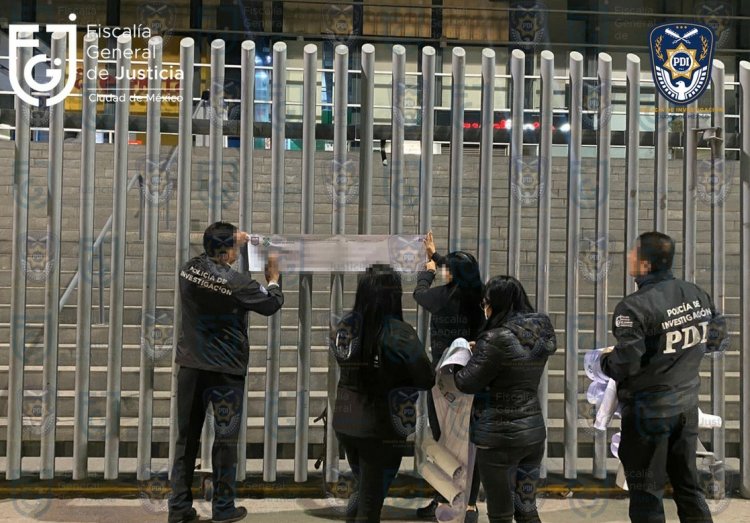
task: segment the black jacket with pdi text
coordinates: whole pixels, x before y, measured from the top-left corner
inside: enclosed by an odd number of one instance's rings
[[[703,354],[725,351],[729,342],[725,318],[717,312],[710,296],[696,285],[674,277],[670,270],[651,273],[636,279],[638,290],[625,298],[616,306],[612,322],[612,332],[618,342],[612,352],[602,355],[601,366],[604,373],[616,381],[623,414],[630,413],[646,418],[658,418],[675,416],[697,406],[700,383],[699,371]]]
[[[280,309],[284,301],[283,293],[278,285],[271,285],[267,288],[251,278],[250,273],[242,273],[213,261],[205,253],[191,259],[180,269],[179,288],[182,309],[180,338],[177,346],[176,363],[184,367],[237,375],[246,375],[249,358],[249,344],[247,335],[249,310],[265,316],[271,316]]]
[[[466,311],[461,310],[460,289],[455,285],[443,285],[435,287],[430,287],[435,279],[435,273],[431,271],[419,271],[417,279],[417,284],[413,293],[413,297],[418,304],[431,313],[430,326],[430,340],[433,365],[437,365],[445,350],[458,338],[463,338],[469,341],[474,341],[478,334],[478,330],[483,322],[483,314],[478,302],[472,310]],[[438,265],[444,265],[445,259],[436,253],[433,258]],[[472,315],[482,317],[472,322]]]
[[[548,357],[556,351],[556,338],[550,318],[542,313],[516,314],[504,321],[499,327],[484,331],[479,336],[468,364],[455,373],[455,382],[458,389],[466,394],[474,394],[470,427],[470,437],[472,442],[481,447],[518,447],[536,444],[546,440],[546,430],[537,391]]]
[[[395,430],[392,421],[392,416],[397,415],[390,402],[399,391],[424,390],[430,389],[435,384],[435,374],[424,348],[415,331],[409,324],[394,318],[385,319],[383,327],[378,334],[377,349],[373,355],[374,361],[369,362],[355,350],[345,353],[334,351],[340,372],[332,423],[335,431],[349,436],[363,438],[374,438],[391,441],[406,439]],[[334,332],[351,331],[351,325],[356,330],[361,327],[353,312],[341,319]],[[362,347],[355,333],[349,346]],[[332,339],[332,347],[337,342]]]

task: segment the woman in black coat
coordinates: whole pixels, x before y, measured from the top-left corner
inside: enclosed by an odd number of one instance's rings
[[[534,311],[520,282],[511,276],[498,276],[489,281],[485,287],[482,305],[487,322],[472,349],[473,354],[467,365],[456,372],[455,381],[457,388],[465,393],[474,395],[470,428],[470,439],[477,447],[477,459],[481,480],[486,492],[489,523],[512,523],[514,518],[517,523],[540,523],[536,507],[536,488],[546,441],[546,429],[537,392],[547,359],[557,349],[554,328],[548,316]]]
[[[431,230],[425,240],[425,247],[429,260],[424,270],[419,273],[416,287],[413,293],[414,300],[431,313],[430,328],[431,354],[433,366],[437,365],[446,349],[458,338],[464,338],[469,341],[475,340],[485,319],[479,306],[482,296],[483,285],[477,261],[471,254],[463,251],[452,252],[445,256],[439,255],[436,251]],[[466,523],[475,523],[478,519],[476,504],[479,488],[479,477],[476,469],[467,505]],[[432,395],[427,394],[428,415],[431,431],[436,442],[440,439],[441,433]],[[437,493],[429,505],[417,510],[418,517],[432,519],[438,504],[447,501]],[[437,266],[442,266],[445,285],[432,287],[436,274]]]
[[[431,389],[435,381],[434,370],[414,329],[403,321],[401,277],[387,265],[377,265],[369,268],[359,279],[353,310],[343,318],[332,334],[331,349],[340,368],[340,375],[332,422],[338,438],[345,448],[347,458],[358,484],[357,501],[350,505],[356,513],[348,512],[348,521],[375,523],[380,522],[380,514],[388,489],[398,470],[404,451],[408,448],[406,438],[416,427],[415,405],[419,390]]]

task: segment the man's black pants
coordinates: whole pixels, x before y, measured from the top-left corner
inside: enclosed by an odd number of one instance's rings
[[[237,446],[244,396],[244,376],[234,375],[180,367],[177,378],[177,438],[170,483],[172,492],[169,502],[169,514],[183,514],[191,508],[193,499],[191,490],[203,423],[209,402],[213,404],[215,437],[212,449],[213,481],[214,493],[212,503],[213,517],[220,517],[234,510],[237,457]]]
[[[622,433],[619,451],[619,456],[624,468],[630,496],[629,514],[632,523],[664,523],[665,519],[662,500],[667,476],[673,488],[673,494],[681,523],[712,523],[712,517],[699,484],[696,463],[696,450],[698,434],[698,411],[697,407],[676,416],[665,418],[646,418],[638,412],[623,412]]]
[[[358,484],[358,498],[356,503],[351,505],[356,512],[347,514],[347,522],[379,523],[384,500],[393,481],[398,472],[405,448],[405,442],[397,441],[392,442],[371,438],[359,438],[338,433],[337,435],[344,447],[349,464]]]

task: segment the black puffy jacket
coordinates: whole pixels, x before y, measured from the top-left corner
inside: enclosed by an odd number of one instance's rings
[[[457,388],[466,394],[474,394],[470,432],[471,441],[481,447],[491,447],[526,446],[545,441],[546,430],[537,391],[548,357],[556,351],[556,339],[553,326],[548,316],[541,313],[517,314],[504,321],[501,326],[482,332],[479,336],[471,358],[466,366],[456,372],[455,381]]]
[[[371,361],[365,361],[361,354],[361,340],[357,338],[361,327],[355,314],[351,313],[342,319],[334,332],[334,337],[331,341],[331,349],[340,367],[340,376],[333,415],[333,427],[336,432],[355,437],[388,440],[404,440],[416,425],[416,412],[415,408],[419,390],[428,390],[434,385],[435,375],[424,348],[415,331],[408,323],[394,319],[387,319],[379,335],[376,353]]]

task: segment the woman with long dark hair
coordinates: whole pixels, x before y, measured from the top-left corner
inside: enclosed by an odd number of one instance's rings
[[[512,523],[515,517],[516,523],[540,523],[536,505],[536,488],[546,441],[546,429],[537,393],[538,388],[548,357],[556,351],[556,338],[550,318],[545,314],[535,312],[521,283],[511,276],[499,276],[491,279],[485,287],[481,305],[487,322],[472,349],[472,356],[467,365],[455,373],[456,388],[467,394],[474,394],[470,430],[471,441],[477,446],[477,461],[482,483],[485,488],[489,523]]]
[[[414,299],[431,314],[430,324],[432,363],[436,366],[447,348],[458,338],[464,338],[469,341],[475,340],[484,321],[484,317],[479,306],[482,296],[483,285],[477,260],[471,254],[463,251],[452,252],[445,256],[439,255],[436,251],[432,230],[425,237],[425,248],[429,260],[424,270],[419,273],[416,287],[413,293]],[[476,504],[479,488],[479,476],[475,467],[471,490],[467,505],[466,523],[475,523],[478,519]],[[427,401],[429,422],[434,441],[440,440],[441,432],[435,409],[432,394],[427,394]],[[438,504],[448,501],[437,493],[429,505],[416,511],[419,518],[433,518]],[[442,277],[446,284],[432,288],[438,265],[443,269]]]
[[[348,521],[373,523],[380,521],[380,513],[389,487],[398,470],[405,449],[407,436],[414,431],[416,423],[415,406],[418,390],[430,389],[435,382],[434,370],[414,329],[402,320],[402,286],[399,274],[388,265],[374,265],[359,277],[354,306],[351,312],[344,316],[332,333],[331,349],[341,370],[333,416],[333,427],[345,449],[348,461],[358,484],[357,502],[352,505],[357,513],[348,512]]]

